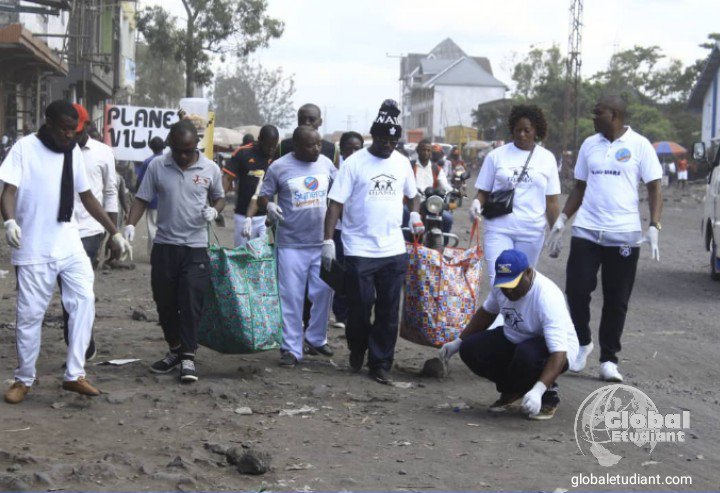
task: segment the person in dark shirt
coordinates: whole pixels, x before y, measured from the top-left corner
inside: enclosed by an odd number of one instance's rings
[[[137,185],[135,191],[139,190],[142,181],[144,177],[150,162],[154,159],[162,155],[165,148],[165,143],[162,138],[156,136],[150,140],[148,146],[154,154],[147,158],[137,172]],[[148,236],[147,251],[149,256],[152,250],[152,247],[157,230],[157,196],[148,204],[146,215],[146,219]]]
[[[306,125],[318,130],[322,123],[321,110],[316,104],[308,103],[300,107],[297,114],[298,122],[298,126]],[[336,147],[332,142],[323,139],[321,142],[321,154],[331,160],[337,167],[338,163],[338,155]],[[277,157],[283,156],[294,151],[293,138],[283,139],[278,148]]]
[[[271,125],[266,125],[261,128],[257,141],[237,149],[223,169],[223,183],[226,194],[235,183],[236,198],[234,242],[235,247],[244,246],[248,240],[262,236],[266,233],[265,221],[267,212],[265,209],[257,209],[257,197],[262,181],[276,151],[278,145],[279,135],[277,128]]]

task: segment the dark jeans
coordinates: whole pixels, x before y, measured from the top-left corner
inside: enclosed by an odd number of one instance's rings
[[[602,274],[603,306],[599,329],[600,353],[600,362],[618,362],[616,355],[621,349],[620,341],[624,326],[629,302],[634,283],[640,247],[605,247],[588,240],[572,237],[566,275],[566,292],[571,317],[577,333],[580,345],[588,345],[592,339],[590,324],[590,309],[591,293],[597,288],[597,274],[600,267]]]
[[[84,250],[90,259],[94,271],[98,264],[98,253],[104,238],[104,233],[99,233],[99,234],[87,237],[81,238]],[[68,344],[69,338],[69,314],[65,309],[61,302],[63,313],[63,334],[66,345]],[[91,356],[95,351],[95,343],[93,335],[91,334],[90,342],[86,353],[86,357]],[[62,285],[58,276],[58,284],[60,292],[62,292]]]
[[[399,307],[401,292],[408,266],[407,253],[395,256],[382,258],[369,258],[353,256],[345,256],[346,282],[346,293],[349,304],[348,322],[346,328],[346,338],[351,352],[362,352],[369,351],[368,366],[372,369],[382,368],[389,371],[393,362],[399,322]],[[370,323],[374,306],[375,323]]]
[[[348,305],[346,296],[335,293],[334,295],[332,309],[337,322],[346,323],[348,316]],[[336,260],[341,264],[343,264],[345,259],[343,246],[341,236],[341,230],[334,230],[334,240],[336,248]]]
[[[184,246],[160,244],[154,243],[151,255],[151,286],[164,336],[170,348],[180,347],[180,353],[193,353],[197,348],[197,335],[205,294],[210,285],[209,259],[205,248],[193,248]]]
[[[523,395],[530,390],[539,379],[549,357],[549,352],[543,337],[532,338],[515,345],[504,336],[504,328],[500,328],[476,333],[462,340],[459,353],[462,360],[474,373],[495,383],[497,391],[503,394],[514,394]],[[555,385],[543,395],[543,403],[555,404],[559,402]],[[567,365],[563,371],[567,370]]]

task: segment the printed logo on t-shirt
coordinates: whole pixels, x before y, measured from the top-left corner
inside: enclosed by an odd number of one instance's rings
[[[327,175],[298,177],[288,180],[288,187],[290,191],[292,206],[294,210],[326,207],[327,196],[329,185],[329,179]]]
[[[517,184],[518,180],[523,168],[520,167],[513,170],[513,175],[508,179],[510,184]],[[522,179],[522,183],[532,183],[532,178],[531,178],[528,170],[524,175]]]
[[[625,148],[621,148],[616,152],[615,157],[618,162],[625,162],[629,161],[631,157],[631,153],[629,149]]]
[[[513,308],[503,308],[501,311],[503,315],[506,326],[517,332],[523,333],[527,331],[525,330],[523,325],[522,329],[520,324],[525,321],[524,320],[519,312]]]
[[[396,197],[398,192],[396,186],[397,179],[392,175],[382,174],[371,178],[371,185],[368,193],[370,198],[379,200],[388,199]]]
[[[195,175],[193,179],[191,180],[197,185],[209,185],[209,179],[205,177],[201,177],[200,175]]]

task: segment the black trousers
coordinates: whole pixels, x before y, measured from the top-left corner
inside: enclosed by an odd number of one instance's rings
[[[332,309],[337,322],[346,323],[348,316],[348,304],[345,294],[334,293]],[[334,230],[334,240],[336,248],[336,259],[339,263],[344,264],[344,249],[341,236],[341,230]]]
[[[621,337],[624,326],[629,302],[635,279],[640,247],[606,247],[585,239],[572,237],[566,275],[566,292],[570,312],[578,337],[580,345],[588,345],[592,339],[590,324],[590,309],[591,293],[597,288],[597,273],[601,268],[602,278],[603,306],[599,328],[600,362],[619,362],[616,355],[621,349]]]
[[[210,285],[209,259],[205,248],[193,248],[185,246],[158,244],[154,244],[151,253],[151,286],[165,340],[171,349],[180,346],[180,353],[193,353],[197,348],[197,333],[201,317],[204,297]]]
[[[395,256],[383,258],[369,258],[353,256],[345,256],[346,282],[346,294],[349,309],[346,330],[348,345],[351,352],[368,351],[368,366],[372,369],[382,368],[389,371],[393,363],[395,347],[398,333],[400,297],[408,266],[408,258],[407,253]],[[374,306],[374,323],[370,323]]]
[[[499,328],[476,333],[462,340],[459,353],[462,360],[474,373],[495,383],[497,391],[503,394],[514,394],[523,395],[529,391],[539,379],[550,355],[544,337],[535,337],[515,345],[504,336],[504,328]],[[543,403],[555,404],[559,402],[556,385],[543,394]],[[563,371],[567,370],[567,365]]]

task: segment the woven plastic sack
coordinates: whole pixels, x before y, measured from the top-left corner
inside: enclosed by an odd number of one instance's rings
[[[276,262],[275,253],[265,237],[250,240],[246,246],[233,249],[225,248],[213,245],[209,247],[211,286],[206,294],[198,336],[198,343],[221,353],[238,354],[251,353],[279,348],[282,340],[282,323],[280,301],[278,291]]]
[[[466,250],[453,248],[445,248],[443,253],[420,245],[416,243],[407,243],[409,261],[400,331],[400,337],[418,344],[438,347],[457,338],[464,329],[478,308],[478,292],[481,279],[483,258],[481,248],[477,245]]]

